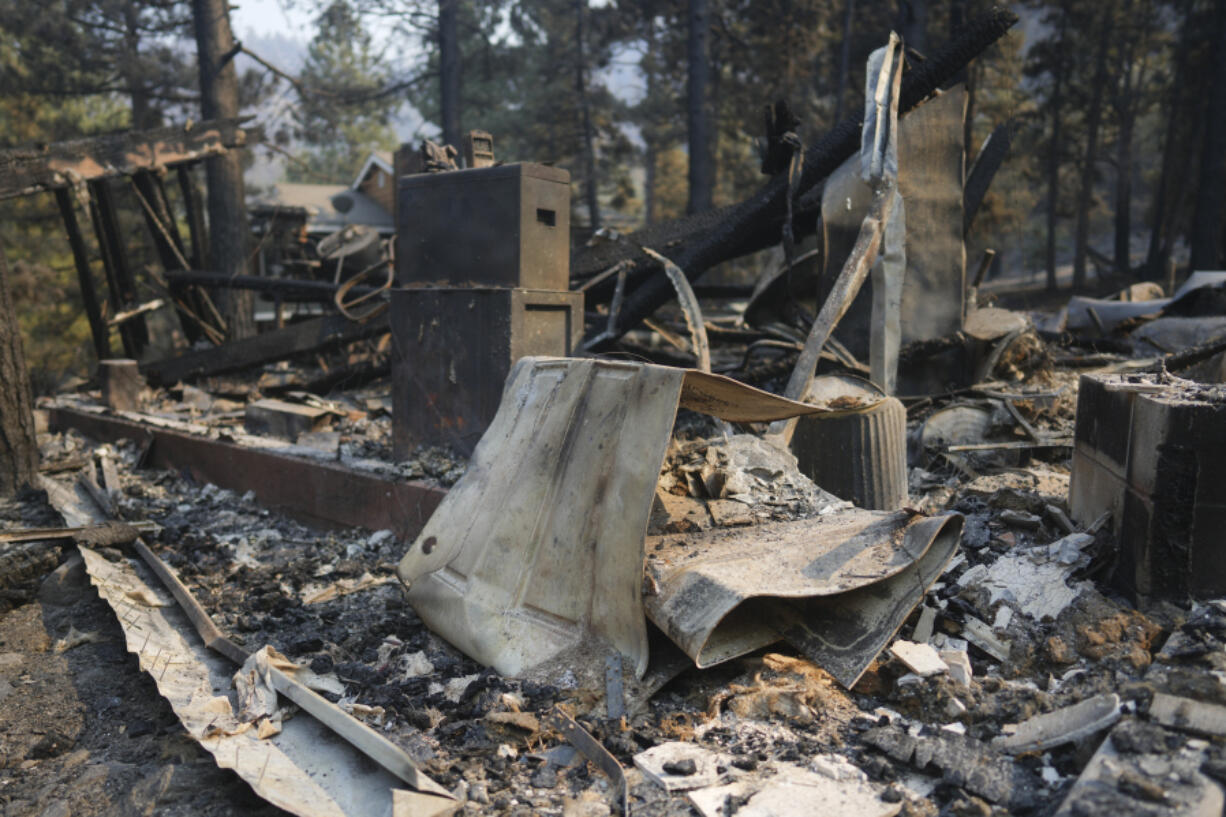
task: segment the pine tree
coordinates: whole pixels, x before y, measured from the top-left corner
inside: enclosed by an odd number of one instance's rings
[[[325,178],[338,182],[348,182],[371,150],[393,150],[397,142],[389,121],[399,103],[395,97],[382,95],[381,91],[389,84],[387,72],[374,52],[371,38],[353,6],[346,0],[335,0],[321,12],[317,21],[318,29],[308,48],[307,59],[299,77],[301,96],[296,113],[298,136],[307,149],[301,163],[291,165],[289,173],[292,180],[315,181]]]

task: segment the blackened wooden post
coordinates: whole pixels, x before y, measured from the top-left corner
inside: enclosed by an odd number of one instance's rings
[[[141,209],[164,271],[186,270],[186,260],[177,227],[171,215],[164,192],[157,179],[150,171],[142,170],[132,174],[132,182],[138,197],[142,200]],[[188,304],[194,309],[196,305],[191,303],[190,289],[184,285],[171,282],[168,287],[175,304],[180,324],[189,343],[194,343],[201,335],[200,325],[178,306],[180,304]]]
[[[208,262],[208,246],[203,217],[203,204],[201,196],[192,173],[192,165],[177,166],[176,171],[186,211],[191,244],[191,254],[189,258],[193,269],[200,270],[212,269]]]
[[[11,495],[24,486],[36,484],[38,473],[38,451],[29,378],[25,362],[19,326],[9,287],[7,264],[2,250],[0,250],[0,383],[6,384],[0,391],[0,495]]]
[[[112,288],[111,305],[116,314],[135,305],[137,301],[134,279],[127,261],[127,256],[112,195],[106,179],[89,182],[96,220],[95,228],[99,234],[99,243],[105,247],[104,260],[109,257],[110,262],[108,284]],[[143,314],[121,325],[121,335],[125,340],[125,351],[128,357],[138,359],[141,351],[148,341],[148,333]]]
[[[68,237],[75,263],[83,302],[90,325],[95,352],[99,361],[110,358],[109,331],[103,318],[84,240],[76,216],[70,191],[66,188],[60,188],[55,191],[56,199]]]

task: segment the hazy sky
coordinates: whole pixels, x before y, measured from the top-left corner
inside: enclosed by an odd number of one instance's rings
[[[281,35],[306,42],[311,38],[311,15],[301,7],[287,9],[282,0],[236,0],[232,4],[231,23],[237,37],[241,38],[253,34],[263,36]]]

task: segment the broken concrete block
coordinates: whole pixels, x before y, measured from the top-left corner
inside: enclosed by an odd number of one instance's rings
[[[750,525],[757,521],[748,505],[734,500],[712,500],[707,503],[708,509],[717,526],[724,527]]]
[[[1071,587],[1066,583],[1074,568],[1058,560],[1048,558],[1047,552],[1041,548],[1036,550],[1011,552],[1001,557],[983,573],[976,573],[975,580],[959,582],[967,586],[981,586],[990,592],[990,605],[1008,598],[1021,613],[1031,616],[1037,621],[1056,618],[1081,592],[1081,585]]]
[[[302,434],[320,430],[330,422],[331,413],[326,409],[290,403],[273,399],[261,399],[246,406],[244,426],[249,433],[275,437],[295,441]]]
[[[1119,695],[1113,693],[1097,695],[1067,707],[1033,717],[1020,724],[1012,734],[996,738],[992,743],[993,748],[1013,754],[1044,751],[1050,748],[1080,740],[1102,731],[1115,724],[1121,716]]]
[[[1005,509],[999,515],[999,520],[1005,524],[1014,527],[1033,530],[1038,528],[1041,524],[1041,518],[1034,514],[1023,511],[1011,509]]]
[[[1127,747],[1133,751],[1123,751],[1125,740],[1117,749],[1116,738],[1126,737],[1127,728],[1136,723],[1125,718],[1101,744],[1055,813],[1055,817],[1098,814],[1203,815],[1221,815],[1225,800],[1221,786],[1199,771],[1205,764],[1205,748],[1194,748],[1191,741],[1175,752],[1168,751],[1164,744],[1158,753],[1136,746]]]
[[[977,740],[945,730],[925,737],[914,737],[898,727],[888,726],[868,730],[861,736],[864,742],[900,762],[906,763],[922,771],[932,767],[939,770],[944,780],[995,803],[1021,805],[1025,787],[1019,778],[1025,773],[1015,768],[1011,760],[998,754]]]
[[[968,653],[964,650],[943,650],[938,653],[942,661],[946,663],[951,679],[960,684],[969,686],[973,676],[973,670]]]
[[[991,627],[982,621],[967,615],[962,634],[966,640],[999,661],[1006,661],[1009,656],[1011,645],[994,634]]]
[[[926,605],[921,608],[918,620],[912,634],[912,640],[918,643],[927,643],[932,637],[934,630],[936,615],[936,609]]]
[[[949,668],[935,649],[926,643],[920,643],[900,640],[895,642],[890,648],[891,654],[899,660],[913,672],[921,677],[927,677],[948,671]]]
[[[113,411],[134,411],[140,409],[140,393],[145,386],[145,382],[139,371],[137,361],[128,359],[99,360],[98,371],[103,401]]]
[[[677,741],[661,744],[634,756],[634,764],[648,778],[669,792],[684,791],[711,786],[719,781],[718,764],[718,755],[696,744]]]
[[[690,792],[688,796],[697,811],[704,817],[721,817],[729,813],[726,807],[730,797],[735,802],[744,803],[734,812],[740,817],[807,817],[816,814],[851,815],[858,817],[892,817],[901,811],[902,802],[885,802],[870,783],[860,777],[833,778],[788,764],[778,764],[774,775],[766,780],[746,780]]]
[[[1120,549],[1111,583],[1135,601],[1160,596],[1177,600],[1226,594],[1226,560],[1221,557],[1221,532],[1226,526],[1226,397],[1217,389],[1181,380],[1171,383],[1159,375],[1135,374],[1131,375],[1083,375],[1080,382],[1070,496],[1071,515],[1079,523],[1087,526],[1105,512],[1111,512],[1111,528]]]
[[[1208,703],[1164,693],[1155,693],[1149,709],[1149,718],[1165,726],[1212,737],[1226,737],[1226,706]]]

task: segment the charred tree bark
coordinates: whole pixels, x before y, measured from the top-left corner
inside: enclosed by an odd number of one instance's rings
[[[926,53],[927,45],[926,41],[928,6],[927,0],[899,0],[899,28],[906,47],[922,54]]]
[[[1058,51],[1059,55],[1054,74],[1052,94],[1050,100],[1051,132],[1047,160],[1047,200],[1045,262],[1046,266],[1046,290],[1053,293],[1058,288],[1056,265],[1056,241],[1059,201],[1059,176],[1061,164],[1062,136],[1062,112],[1066,62],[1064,52],[1064,45],[1066,41],[1068,20],[1068,2],[1062,4]]]
[[[1107,57],[1111,34],[1111,19],[1109,9],[1102,14],[1100,37],[1094,57],[1095,68],[1089,107],[1086,116],[1086,145],[1081,169],[1077,203],[1073,275],[1074,289],[1082,289],[1086,283],[1086,266],[1088,253],[1089,223],[1098,148],[1098,134],[1101,118],[1106,81]]]
[[[1131,207],[1132,185],[1132,150],[1137,106],[1134,97],[1137,88],[1144,88],[1144,67],[1140,68],[1134,80],[1133,62],[1137,43],[1142,34],[1136,30],[1137,23],[1131,20],[1132,0],[1125,0],[1122,17],[1127,27],[1120,49],[1119,67],[1114,104],[1118,128],[1116,143],[1116,173],[1114,227],[1114,264],[1117,272],[1127,275],[1131,270]]]
[[[1201,165],[1191,235],[1191,269],[1216,269],[1220,267],[1222,249],[1223,205],[1226,198],[1226,103],[1226,49],[1220,45],[1226,40],[1226,0],[1218,0],[1215,4],[1212,44],[1213,75],[1205,102],[1206,124],[1201,154]]]
[[[587,0],[575,0],[576,20],[576,44],[575,87],[581,114],[581,124],[583,144],[583,156],[585,177],[584,190],[589,216],[589,225],[593,232],[601,227],[601,219],[599,206],[595,149],[595,136],[592,122],[590,101],[587,89],[586,73],[587,69],[585,41],[586,31],[586,13]]]
[[[711,120],[708,102],[708,86],[710,78],[710,57],[709,44],[710,22],[707,0],[689,0],[688,4],[687,91],[687,122],[689,157],[688,183],[689,193],[687,212],[694,213],[708,210],[713,207],[715,178],[711,141]]]
[[[1169,190],[1172,178],[1171,171],[1175,158],[1175,145],[1177,138],[1177,123],[1184,120],[1186,94],[1185,87],[1187,80],[1187,54],[1190,47],[1191,17],[1194,10],[1193,0],[1185,0],[1182,11],[1181,31],[1174,55],[1175,63],[1172,85],[1174,92],[1173,109],[1168,116],[1163,138],[1163,150],[1152,213],[1151,227],[1146,262],[1147,274],[1155,279],[1166,267],[1166,256],[1163,252],[1164,239],[1168,226],[1168,210]]]
[[[227,0],[191,0],[199,65],[203,119],[237,117],[239,110],[239,94],[237,74],[233,61],[237,51],[230,26]],[[247,240],[249,235],[241,164],[238,152],[231,150],[207,160],[209,235],[211,260],[217,270],[230,275],[245,274],[247,266]],[[254,298],[251,292],[229,291],[224,293],[223,309],[227,323],[227,336],[233,340],[255,335]]]
[[[131,129],[136,130],[145,130],[160,126],[162,117],[151,106],[150,93],[139,65],[140,39],[140,29],[136,3],[128,3],[124,9],[125,32],[124,37],[126,52],[122,57],[121,67],[131,102]]]
[[[38,472],[38,453],[29,378],[25,362],[17,313],[12,300],[9,285],[7,263],[2,249],[0,249],[0,380],[5,386],[0,392],[0,495],[11,495],[24,486],[35,484]]]
[[[438,37],[440,80],[440,111],[443,143],[459,147],[461,140],[460,105],[460,94],[461,62],[459,50],[457,13],[459,0],[438,0]]]
[[[855,0],[845,0],[842,35],[835,92],[836,103],[834,117],[834,121],[838,122],[843,118],[847,86],[849,81],[851,44],[855,4]]]

